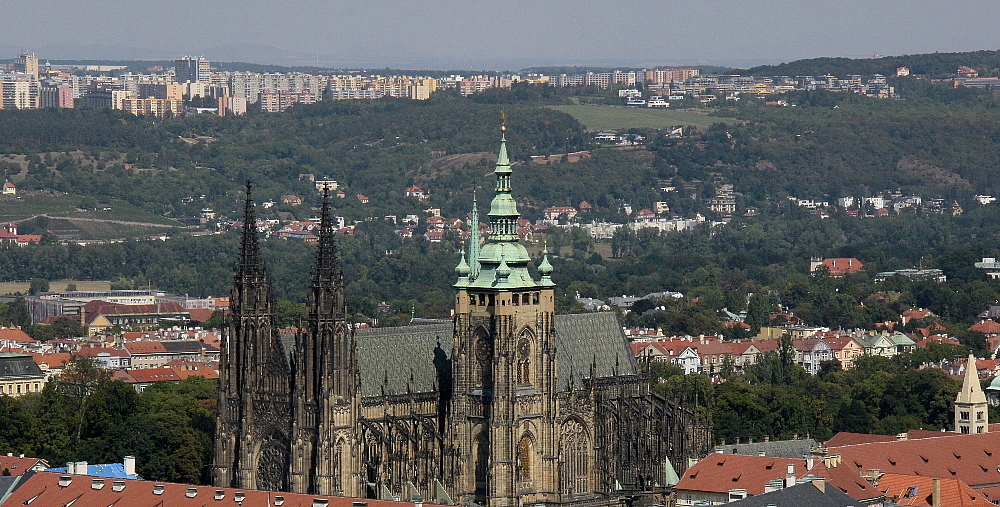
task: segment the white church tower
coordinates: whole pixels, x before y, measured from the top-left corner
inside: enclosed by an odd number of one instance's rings
[[[986,397],[981,387],[976,367],[976,358],[970,353],[966,368],[962,387],[956,398],[955,407],[955,432],[963,434],[984,433],[989,432],[988,406]]]

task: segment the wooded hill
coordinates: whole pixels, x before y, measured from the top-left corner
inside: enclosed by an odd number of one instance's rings
[[[893,56],[865,59],[858,59],[839,57],[827,57],[798,60],[782,64],[759,66],[736,72],[745,75],[768,76],[817,76],[830,74],[839,77],[855,74],[862,75],[880,74],[887,76],[894,76],[897,68],[905,66],[914,74],[935,78],[954,76],[959,66],[967,66],[979,71],[980,76],[997,76],[1000,71],[1000,51],[981,50],[972,52],[938,53]]]

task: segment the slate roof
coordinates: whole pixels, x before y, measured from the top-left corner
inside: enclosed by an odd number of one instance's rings
[[[0,377],[44,377],[43,373],[30,354],[13,353],[5,352],[0,354]]]
[[[445,382],[450,382],[450,361],[453,344],[453,323],[447,323],[357,330],[358,355],[362,396],[381,396],[384,382],[387,394],[418,393],[437,392],[440,374],[445,376]],[[568,390],[571,375],[577,380],[590,377],[592,363],[595,378],[618,376],[638,374],[637,364],[626,344],[626,339],[614,314],[609,312],[555,316],[558,387],[560,391]],[[291,336],[283,336],[282,341],[288,354],[294,342]]]
[[[818,446],[818,442],[811,438],[806,439],[786,440],[738,444],[723,445],[715,447],[715,450],[721,450],[726,454],[735,454],[757,456],[761,451],[767,457],[801,458],[810,454],[811,449]]]
[[[809,481],[787,488],[759,495],[751,496],[745,499],[725,504],[730,506],[747,507],[799,507],[803,506],[816,507],[852,507],[858,505],[858,501],[833,487],[826,487],[821,491]]]
[[[172,353],[185,353],[183,352],[199,354],[203,348],[207,351],[212,351],[213,347],[203,343],[198,340],[168,340],[159,342],[166,351]]]

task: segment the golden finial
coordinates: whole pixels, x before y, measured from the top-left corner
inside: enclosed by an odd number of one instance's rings
[[[507,116],[505,112],[501,110],[501,117],[502,121],[501,128],[501,132],[505,132],[506,130],[506,126]]]

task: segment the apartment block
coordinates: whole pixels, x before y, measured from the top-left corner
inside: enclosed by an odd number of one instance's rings
[[[40,87],[39,100],[39,107],[44,108],[74,108],[74,103],[73,88],[68,86],[43,86]]]

